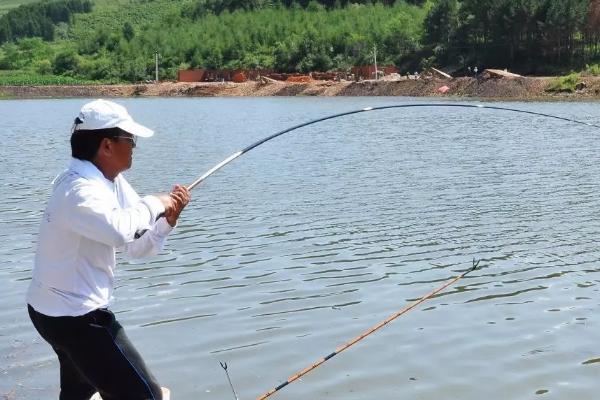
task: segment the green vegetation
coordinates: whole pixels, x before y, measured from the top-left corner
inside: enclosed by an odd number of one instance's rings
[[[583,74],[589,76],[600,76],[600,64],[593,64],[589,65],[586,65]]]
[[[50,72],[57,75],[101,81],[141,81],[153,78],[155,50],[160,52],[160,78],[174,78],[178,69],[192,67],[217,68],[264,68],[287,72],[296,71],[305,72],[313,70],[347,69],[350,65],[370,63],[374,44],[378,44],[378,57],[381,63],[400,63],[417,49],[425,12],[425,8],[399,1],[389,6],[382,4],[357,4],[329,9],[314,1],[307,4],[307,9],[295,4],[288,8],[281,5],[265,7],[250,11],[224,11],[218,15],[210,13],[198,18],[187,16],[185,9],[192,3],[173,0],[107,0],[95,3],[93,13],[75,15],[69,26],[57,26],[57,40],[48,43],[38,39],[23,39],[4,44],[0,53],[0,69],[23,69],[31,73]]]
[[[0,3],[0,16],[1,16],[5,14],[10,10],[22,5],[39,1],[40,0],[2,0]]]
[[[524,73],[553,73],[574,68],[581,69],[585,60],[596,60],[600,55],[600,2],[586,0],[438,0],[426,18],[425,27],[424,44],[436,64],[481,65],[502,68],[506,67]]]
[[[0,85],[71,85],[90,84],[97,83],[91,80],[79,79],[66,76],[49,75],[45,75],[34,73],[27,73],[19,71],[14,72],[12,71],[0,71]]]
[[[576,73],[572,73],[566,76],[558,77],[552,81],[546,90],[552,92],[564,92],[571,93],[576,90],[578,85],[582,82],[581,79],[580,74]]]
[[[73,13],[86,13],[91,11],[91,4],[90,0],[59,0],[55,1],[43,1],[39,3],[21,6],[8,12],[0,18],[0,43],[16,40],[25,37],[41,37],[49,41],[54,39],[55,25],[59,23],[66,23],[71,21],[71,17]]]
[[[466,72],[468,66],[504,68],[527,74],[543,74],[587,69],[587,74],[598,74],[600,57],[600,1],[581,0],[307,0],[94,0],[68,0],[45,0],[39,3],[18,7],[0,18],[0,70],[19,71],[24,76],[55,76],[69,79],[102,82],[133,82],[153,79],[155,51],[160,53],[160,79],[174,79],[179,68],[260,68],[286,72],[347,70],[351,65],[372,64],[374,45],[380,65],[394,64],[403,71],[414,71],[428,66],[447,67]],[[0,84],[8,82],[3,73],[0,77]],[[2,29],[11,31],[2,36]],[[63,10],[62,14],[48,10]],[[40,21],[27,25],[26,21]]]

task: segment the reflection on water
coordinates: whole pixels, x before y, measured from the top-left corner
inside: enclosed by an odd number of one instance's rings
[[[254,398],[469,267],[473,257],[482,260],[482,268],[274,396],[284,399],[472,399],[593,399],[598,371],[597,320],[599,205],[599,132],[565,122],[488,110],[423,108],[368,113],[327,121],[276,139],[233,162],[194,191],[194,198],[162,254],[145,262],[121,260],[113,308],[161,382],[171,388],[176,399],[233,398],[219,361],[226,361],[239,397]],[[48,194],[50,180],[67,164],[69,122],[83,100],[0,101],[3,133],[0,216],[0,282],[5,306],[0,309],[0,394],[15,400],[58,397],[57,364],[47,345],[38,338],[27,319],[23,301],[32,265],[38,221]],[[291,125],[336,112],[409,100],[388,98],[248,99],[122,99],[135,117],[158,131],[154,138],[140,142],[129,178],[142,194],[168,190],[174,182],[189,183],[223,158],[260,138]],[[600,114],[595,103],[512,103],[508,106],[599,123]]]

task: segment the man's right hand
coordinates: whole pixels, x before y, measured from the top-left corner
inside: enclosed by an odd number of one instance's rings
[[[182,210],[186,207],[190,200],[191,196],[189,191],[186,186],[179,185],[175,185],[170,195],[173,205],[171,209],[165,211],[165,216],[168,222],[171,226],[175,226]]]
[[[154,196],[158,198],[162,203],[165,209],[165,213],[169,210],[174,207],[174,203],[172,198],[171,198],[170,194],[160,193],[162,194],[155,194]]]
[[[165,208],[164,215],[170,225],[174,227],[181,212],[189,202],[190,198],[190,194],[185,186],[175,185],[172,192],[168,194],[162,194],[156,195],[163,204]]]

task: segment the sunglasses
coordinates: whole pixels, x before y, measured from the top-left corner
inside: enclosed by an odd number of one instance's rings
[[[116,138],[114,139],[122,139],[127,140],[131,142],[132,148],[136,148],[137,136],[129,136],[119,135],[114,137]]]

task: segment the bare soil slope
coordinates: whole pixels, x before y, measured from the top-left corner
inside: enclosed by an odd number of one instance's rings
[[[54,98],[77,97],[93,98],[102,97],[159,97],[264,96],[356,96],[467,97],[487,99],[522,100],[531,100],[600,99],[600,77],[585,78],[585,87],[581,90],[570,93],[557,93],[546,91],[553,78],[534,78],[530,77],[491,79],[479,79],[467,77],[448,79],[431,78],[427,79],[409,79],[405,77],[398,80],[388,80],[353,82],[316,81],[295,83],[266,80],[255,82],[234,83],[230,82],[218,83],[202,83],[165,82],[156,84],[106,85],[65,86],[0,86],[0,97],[27,98]],[[444,95],[439,90],[443,85],[449,88]]]

